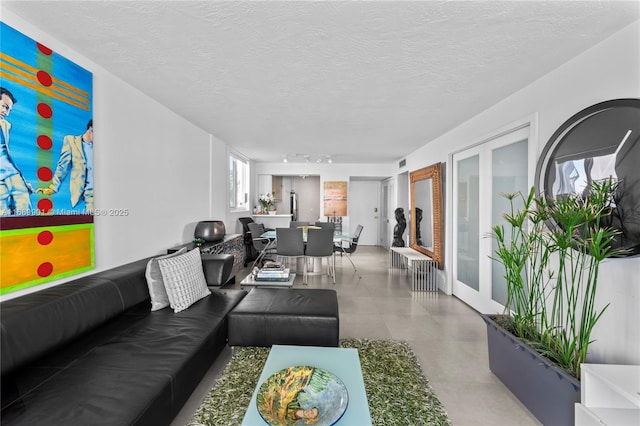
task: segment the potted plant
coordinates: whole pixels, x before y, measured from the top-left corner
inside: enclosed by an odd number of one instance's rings
[[[518,193],[505,195],[510,201],[510,211],[504,215],[506,225],[493,225],[492,234],[497,243],[494,260],[503,265],[507,284],[507,300],[504,313],[497,315],[483,315],[488,332],[490,368],[543,424],[573,424],[574,403],[580,401],[580,365],[585,362],[593,328],[608,306],[598,308],[595,303],[599,266],[604,259],[619,254],[620,250],[612,248],[612,242],[618,233],[607,225],[615,207],[614,196],[618,183],[609,179],[592,183],[586,194],[569,195],[553,200],[535,194],[535,188],[531,188],[527,196]],[[522,208],[515,208],[521,202]]]

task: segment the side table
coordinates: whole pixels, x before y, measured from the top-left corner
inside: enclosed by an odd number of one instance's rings
[[[230,254],[234,255],[234,262],[231,276],[235,278],[236,274],[244,267],[244,258],[245,254],[243,238],[242,234],[226,234],[222,240],[214,242],[208,242],[201,245],[200,250],[202,254]],[[188,250],[192,250],[196,247],[195,243],[191,242],[167,249],[168,254],[173,253],[184,247]]]

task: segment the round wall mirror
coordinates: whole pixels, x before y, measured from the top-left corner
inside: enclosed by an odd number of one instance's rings
[[[596,104],[581,111],[570,118],[554,133],[546,145],[538,162],[536,173],[536,184],[539,192],[552,199],[568,195],[587,194],[592,182],[610,178],[618,181],[618,187],[614,195],[615,207],[610,224],[621,233],[615,241],[616,248],[624,248],[627,256],[640,254],[640,99],[617,99]]]

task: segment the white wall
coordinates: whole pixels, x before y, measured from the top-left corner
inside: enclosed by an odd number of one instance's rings
[[[95,244],[96,266],[94,272],[163,252],[169,247],[192,239],[195,222],[215,216],[225,218],[225,205],[217,200],[226,200],[226,195],[219,197],[226,187],[218,182],[226,182],[226,146],[208,134],[95,64],[11,13],[3,11],[2,18],[4,22],[45,45],[93,73],[94,87],[93,99],[95,138],[95,209],[128,209],[129,215],[125,217],[95,216]],[[3,296],[2,301],[82,276],[82,274]]]
[[[538,122],[537,136],[531,142],[537,145],[538,156],[555,130],[566,120],[584,108],[603,101],[620,98],[640,98],[640,63],[637,58],[640,47],[640,20],[632,24],[497,104],[407,156],[407,168],[412,171],[437,162],[447,162],[450,154],[461,150],[485,139],[509,124],[537,114]],[[621,259],[613,259],[601,264],[597,299],[601,306],[611,303],[601,322],[597,326],[592,335],[597,340],[591,347],[591,362],[640,364],[640,263],[640,257]],[[451,269],[451,252],[446,252],[444,275]],[[451,224],[451,199],[446,199],[447,225]],[[450,194],[451,179],[447,178],[447,194]],[[452,247],[450,237],[445,243],[445,247]],[[402,174],[403,170],[396,170],[395,175]],[[448,178],[452,169],[448,164]]]

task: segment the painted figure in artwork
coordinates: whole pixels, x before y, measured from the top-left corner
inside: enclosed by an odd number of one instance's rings
[[[81,135],[68,135],[64,137],[63,144],[52,182],[47,188],[39,188],[35,191],[47,195],[51,195],[58,192],[60,186],[70,171],[70,179],[69,184],[70,188],[71,204],[75,208],[82,199],[85,203],[85,210],[89,212],[93,211],[93,200],[94,196],[93,177],[93,120],[88,121],[85,132]]]
[[[0,86],[0,216],[16,214],[28,215],[31,209],[31,204],[30,195],[33,191],[32,187],[26,180],[18,167],[11,157],[9,147],[9,140],[11,124],[7,119],[17,100],[9,90]]]
[[[391,247],[404,247],[405,243],[403,238],[403,234],[406,228],[406,220],[404,214],[404,209],[399,207],[395,209],[395,217],[397,223],[394,228],[394,239]]]
[[[296,410],[294,416],[296,420],[303,419],[305,420],[307,424],[311,424],[316,422],[319,418],[319,411],[317,407],[312,408],[307,410],[300,408]]]
[[[92,130],[85,127],[93,115],[93,74],[81,66],[60,55],[51,48],[37,41],[0,20],[0,180],[0,243],[2,259],[0,270],[0,294],[5,294],[91,270],[95,267],[94,230],[92,155],[93,145],[82,147],[82,143],[92,144]]]

